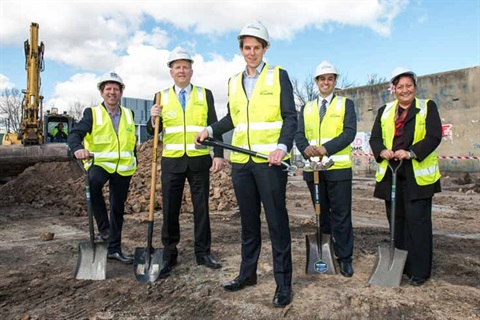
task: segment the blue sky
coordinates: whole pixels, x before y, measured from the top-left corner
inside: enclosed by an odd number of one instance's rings
[[[40,24],[39,39],[45,43],[46,70],[42,74],[42,93],[45,97],[44,104],[47,108],[54,106],[66,111],[76,101],[88,106],[99,102],[100,98],[95,84],[104,72],[116,70],[127,84],[124,96],[151,99],[155,92],[172,84],[166,63],[169,52],[178,45],[190,50],[195,59],[192,83],[212,89],[215,97],[217,111],[221,116],[225,113],[228,78],[244,68],[244,61],[239,52],[236,36],[243,25],[253,20],[261,20],[270,31],[271,45],[265,57],[269,63],[282,65],[291,77],[303,82],[323,59],[335,65],[345,79],[363,86],[371,73],[387,78],[396,66],[405,66],[422,75],[480,65],[480,0],[440,1],[375,0],[325,1],[181,1],[41,1],[1,0],[0,5],[0,90],[15,87],[23,90],[26,86],[26,73],[24,67],[23,43],[29,36],[30,22],[36,22]]]

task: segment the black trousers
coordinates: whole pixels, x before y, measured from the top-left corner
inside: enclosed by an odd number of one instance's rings
[[[126,199],[127,199],[131,176],[122,176],[115,172],[111,174],[106,171],[97,165],[93,165],[90,169],[89,174],[91,199],[93,212],[98,228],[99,232],[103,233],[109,230],[111,240],[108,249],[109,253],[121,252],[121,238],[122,234],[124,209]],[[108,217],[106,205],[102,190],[107,180],[109,184],[110,217]]]
[[[321,216],[321,232],[327,234],[332,234],[334,240],[333,245],[338,261],[348,262],[352,261],[354,239],[353,237],[352,214],[352,180],[328,181],[322,177],[322,173],[320,173],[320,188],[319,188]],[[314,182],[307,182],[310,193],[314,205]]]
[[[395,235],[394,239],[396,248],[408,251],[406,263],[404,271],[408,276],[415,276],[425,278],[429,278],[431,274],[433,251],[433,236],[431,215],[432,209],[432,198],[409,200],[406,196],[408,187],[405,179],[397,177],[397,182],[395,206]],[[387,217],[390,223],[390,216],[392,205],[391,201],[385,201],[386,207]]]
[[[286,194],[287,173],[278,166],[269,167],[268,164],[258,164],[250,160],[246,165],[232,164],[232,179],[238,204],[240,209],[242,232],[242,258],[239,277],[252,277],[256,274],[258,261],[261,249],[261,204],[263,204],[272,247],[274,277],[279,290],[287,290],[291,288],[292,275],[291,242],[288,214],[286,208]]]
[[[196,256],[199,257],[210,254],[211,240],[211,231],[210,226],[208,201],[209,197],[209,169],[200,171],[193,171],[187,168],[186,172],[176,173],[171,173],[162,171],[161,179],[162,183],[163,213],[162,241],[164,248],[164,257],[175,259],[178,255],[177,245],[180,240],[180,231],[179,218],[186,178],[189,184],[194,212],[194,251]]]

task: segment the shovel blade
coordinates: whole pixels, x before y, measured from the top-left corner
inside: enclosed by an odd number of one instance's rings
[[[333,275],[337,274],[336,267],[334,262],[333,253],[333,247],[330,234],[321,234],[321,242],[319,245],[317,234],[306,235],[306,254],[307,252],[306,268],[305,270],[306,274],[320,274],[318,273]]]
[[[79,245],[79,256],[77,261],[77,265],[75,275],[75,279],[80,280],[106,280],[106,268],[108,248],[106,243],[93,243],[93,244],[89,241],[86,242],[81,242]]]
[[[403,273],[404,268],[408,253],[407,251],[398,249],[395,248],[392,253],[389,248],[378,246],[378,253],[375,267],[369,280],[370,284],[382,287],[389,287],[391,288],[400,286],[401,280]]]
[[[163,249],[156,249],[152,248],[149,250],[146,248],[135,248],[134,264],[133,262],[134,272],[137,280],[143,283],[152,282],[156,281],[158,279],[163,261]]]

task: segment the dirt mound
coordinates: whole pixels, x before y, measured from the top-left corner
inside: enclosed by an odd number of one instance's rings
[[[27,169],[16,178],[0,187],[0,205],[27,204],[35,208],[46,207],[54,207],[64,214],[73,215],[86,215],[84,177],[83,172],[75,161],[65,163],[39,163]],[[149,140],[137,147],[138,168],[131,181],[130,191],[125,210],[126,214],[144,212],[149,211],[151,172],[153,153],[153,140]],[[210,192],[210,201],[209,205],[211,211],[227,211],[235,209],[237,205],[230,176],[231,170],[230,164],[225,160],[223,169],[218,173],[211,175]],[[467,174],[446,175],[442,176],[442,187],[447,190],[456,191],[467,194],[480,194],[480,179],[473,175]],[[160,182],[161,167],[158,160],[157,185],[155,197],[155,210],[162,210],[162,198],[161,193],[162,187]],[[183,212],[193,212],[193,207],[189,190],[188,182],[186,182],[181,210]],[[295,201],[296,185],[289,185],[287,197]],[[105,198],[108,206],[108,183],[104,189]],[[159,153],[161,158],[161,144],[159,144]]]
[[[0,187],[0,204],[6,205],[21,204],[26,204],[36,207],[56,207],[66,214],[73,215],[86,215],[84,173],[75,161],[66,163],[39,163],[27,169],[16,178]],[[132,178],[129,195],[126,205],[126,213],[136,213],[148,211],[150,196],[151,174],[153,151],[153,141],[149,140],[137,148],[138,163],[138,169]],[[210,195],[210,209],[220,211],[230,210],[237,206],[230,177],[231,166],[226,161],[224,167],[219,173],[211,174]],[[160,178],[161,166],[159,160],[157,168],[157,185],[155,197],[155,209],[161,209],[162,203]],[[186,183],[181,212],[193,212],[188,182]],[[103,190],[108,206],[108,183]],[[161,146],[158,153],[161,154]]]

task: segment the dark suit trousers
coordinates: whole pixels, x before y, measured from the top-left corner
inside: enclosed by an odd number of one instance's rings
[[[175,258],[179,255],[176,247],[180,240],[180,232],[179,217],[185,182],[187,178],[190,188],[194,213],[194,247],[195,255],[199,257],[210,254],[211,238],[208,203],[209,195],[209,169],[198,171],[193,171],[187,168],[185,172],[173,173],[162,171],[161,179],[162,183],[163,211],[162,244],[164,245],[166,258]]]
[[[93,212],[98,228],[99,232],[104,232],[110,230],[110,241],[108,249],[109,253],[121,252],[121,238],[124,218],[123,220],[125,201],[127,199],[131,176],[122,176],[115,172],[110,174],[99,166],[93,165],[90,169],[89,174],[91,199]],[[108,216],[102,189],[108,180],[109,184],[110,219]]]
[[[328,181],[322,178],[323,174],[320,172],[320,189],[321,227],[322,233],[332,234],[334,241],[334,250],[337,257],[338,261],[351,262],[353,253],[353,230],[351,213],[352,209],[352,180]],[[313,202],[314,202],[314,182],[307,182]]]
[[[286,193],[287,173],[278,166],[269,167],[268,164],[257,164],[250,160],[246,165],[232,164],[232,179],[238,204],[240,209],[242,232],[242,260],[240,270],[240,277],[251,277],[256,275],[258,261],[261,249],[261,204],[263,204],[272,247],[274,278],[279,289],[290,289],[292,277],[291,242],[288,214],[286,208]]]
[[[405,267],[405,273],[410,276],[429,278],[431,273],[433,253],[433,241],[431,213],[432,211],[432,197],[423,199],[409,200],[404,195],[408,193],[407,180],[397,177],[397,182],[395,226],[395,246],[399,249],[408,251],[407,259]],[[388,221],[390,221],[391,201],[385,201]]]

